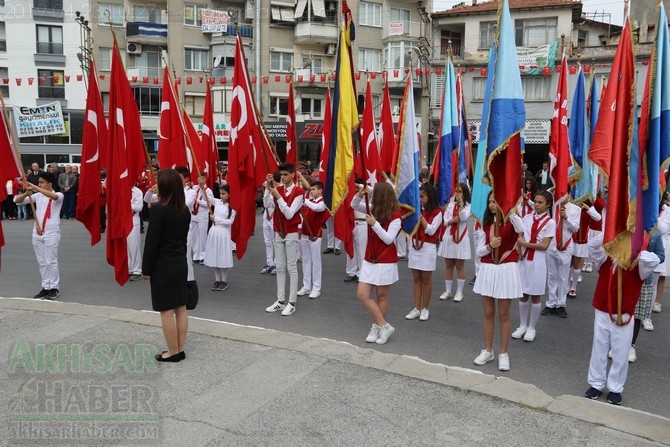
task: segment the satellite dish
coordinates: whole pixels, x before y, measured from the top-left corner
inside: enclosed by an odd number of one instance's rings
[[[213,63],[214,67],[218,67],[220,65],[222,58],[222,56],[221,55],[217,55],[214,59]]]

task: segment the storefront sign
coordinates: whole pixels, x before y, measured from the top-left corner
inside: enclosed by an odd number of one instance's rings
[[[13,106],[18,132],[18,138],[47,135],[64,134],[67,130],[64,123],[63,113],[60,102],[55,102],[35,107],[21,106]]]
[[[230,123],[225,122],[223,123],[215,123],[215,135],[217,143],[220,142],[229,142],[230,136]],[[202,136],[202,132],[203,124],[198,122],[196,125],[197,129],[199,135]]]

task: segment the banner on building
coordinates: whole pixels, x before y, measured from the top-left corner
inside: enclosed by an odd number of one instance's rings
[[[202,29],[202,33],[226,33],[228,24],[230,20],[229,14],[225,11],[210,9],[201,9]]]
[[[538,47],[517,47],[517,55],[520,69],[523,74],[542,74],[544,67],[549,67],[552,72],[554,70],[558,40],[552,42]]]
[[[59,134],[64,134],[67,130],[65,126],[63,114],[60,102],[55,102],[33,107],[29,106],[14,106],[14,115],[19,138]]]

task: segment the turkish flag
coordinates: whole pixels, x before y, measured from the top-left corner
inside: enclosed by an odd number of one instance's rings
[[[270,150],[271,146],[266,134],[262,130],[262,125],[257,113],[249,78],[242,42],[238,34],[236,42],[233,83],[233,95],[231,105],[231,128],[229,148],[229,167],[227,180],[230,187],[230,207],[237,212],[231,231],[232,238],[236,245],[236,255],[238,259],[242,258],[246,252],[248,241],[255,227],[255,199],[257,188],[264,182],[266,174],[274,172],[277,168],[277,164],[273,154]]]
[[[297,143],[296,124],[293,82],[289,86],[288,111],[286,118],[286,156],[285,161],[292,164],[297,170]]]
[[[219,157],[215,130],[211,90],[208,84],[205,102],[201,140],[205,155],[205,167],[204,169],[207,174],[207,185],[210,189],[214,189],[214,183],[218,175],[218,165]]]
[[[203,164],[205,157],[203,153],[202,142],[195,127],[186,110],[183,110],[183,115],[184,125],[186,129],[186,154],[192,182],[197,184],[197,179],[204,165]]]
[[[378,136],[378,144],[380,151],[380,155],[382,170],[387,173],[391,172],[393,168],[392,160],[398,157],[394,156],[394,152],[397,148],[395,141],[396,139],[393,121],[388,83],[388,78],[386,78],[384,88],[381,113]]]
[[[384,181],[382,171],[383,171],[380,158],[376,133],[374,113],[374,106],[372,99],[370,81],[368,80],[366,88],[366,94],[365,101],[360,129],[360,147],[361,173],[366,184],[372,187],[378,182]]]
[[[176,92],[171,83],[168,67],[164,67],[163,83],[160,114],[158,134],[158,154],[157,154],[159,165],[163,168],[174,168],[178,166],[188,166],[188,157],[186,152],[185,135],[185,130],[180,117],[180,108],[177,98]]]
[[[88,77],[88,83],[89,87],[87,95],[84,126],[83,130],[81,160],[81,170],[79,179],[78,196],[76,210],[76,219],[83,223],[91,235],[91,247],[101,241],[100,223],[100,208],[101,182],[100,171],[107,158],[108,131],[101,97],[98,86],[94,61],[91,61]]]
[[[108,219],[106,253],[107,262],[114,267],[116,280],[121,286],[128,281],[128,270],[127,237],[132,229],[131,188],[145,166],[139,164],[134,154],[144,150],[144,142],[142,136],[138,109],[120,57],[116,41],[112,54],[112,63],[109,98],[109,124],[106,187]]]

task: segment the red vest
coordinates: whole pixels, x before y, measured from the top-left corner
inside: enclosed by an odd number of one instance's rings
[[[436,232],[432,235],[428,235],[425,233],[425,229],[423,225],[419,224],[418,229],[416,233],[414,238],[421,242],[428,243],[432,243],[436,244],[440,236],[440,229],[438,228]],[[429,225],[430,225],[437,215],[441,214],[442,212],[441,208],[436,208],[432,213],[428,214],[423,209],[420,214],[425,218]]]
[[[306,206],[303,205],[302,211],[303,215],[302,232],[302,236],[318,238],[322,237],[322,229],[323,225],[328,218],[329,214],[326,210],[320,212],[316,212]],[[323,202],[323,198],[319,198],[315,200],[309,199],[314,203]]]
[[[371,263],[397,263],[398,259],[396,247],[394,242],[388,245],[384,243],[374,231],[369,231],[367,245],[366,247],[365,260]],[[402,214],[399,211],[392,214],[390,220],[381,226],[386,232],[390,224],[394,220],[402,218]]]
[[[519,258],[515,245],[518,239],[518,235],[511,222],[508,222],[500,227],[501,246],[498,249],[498,257],[502,258],[499,263],[517,262]],[[482,263],[494,263],[493,256],[493,251],[480,258]],[[483,228],[485,235],[487,244],[490,244],[490,236],[493,225],[490,225]]]
[[[603,210],[605,206],[605,202],[603,198],[599,197],[597,197],[593,205],[596,210],[597,211],[602,215]],[[602,231],[602,224],[603,220],[602,217],[600,221],[595,221],[591,220],[590,228],[595,231]]]
[[[582,209],[581,213],[579,229],[574,233],[572,238],[575,243],[581,244],[585,244],[588,242],[588,238],[589,230],[593,224],[593,220],[586,210]]]
[[[287,234],[292,233],[297,233],[300,221],[300,213],[296,212],[290,220],[288,221],[277,205],[277,208],[273,215],[273,227],[275,232]],[[282,185],[278,185],[277,190],[289,207],[297,197],[302,197],[304,194],[304,190],[295,184],[290,194],[286,194],[286,188]]]
[[[616,270],[612,271],[612,263],[611,259],[607,258],[600,268],[599,275],[592,303],[593,307],[601,311],[616,315],[617,313],[618,274]],[[632,316],[634,313],[640,294],[643,281],[640,277],[638,268],[631,269],[622,269],[622,313],[627,313]]]

